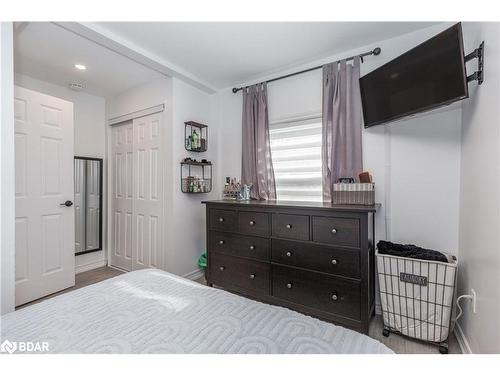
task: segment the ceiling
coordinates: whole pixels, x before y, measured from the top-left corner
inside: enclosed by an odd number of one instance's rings
[[[83,91],[95,95],[105,97],[112,97],[126,90],[152,80],[161,76],[161,74],[112,51],[49,22],[34,22],[18,26],[15,33],[14,56],[15,73],[25,74],[44,81],[68,87],[69,82],[78,82],[84,85]],[[77,63],[85,65],[88,70],[80,71],[73,66]]]
[[[253,80],[271,73],[357,48],[436,24],[427,22],[280,22],[262,23],[184,22],[98,22],[100,27],[123,39],[127,40],[157,56],[182,68],[218,89]]]
[[[249,82],[267,75],[364,46],[376,47],[376,42],[437,24],[426,22],[284,22],[261,23],[182,22],[100,22],[88,24],[98,29],[98,38],[111,35],[113,42],[118,40],[124,45],[135,46],[135,56],[153,56],[165,66],[176,67],[181,76],[189,76],[192,82],[198,82],[211,90]],[[162,76],[161,69],[152,70],[140,58],[132,60],[126,57],[131,55],[104,43],[96,44],[90,36],[82,37],[69,28],[46,22],[17,24],[15,36],[15,71],[38,79],[65,86],[72,82],[83,83],[85,92],[105,97],[112,97],[128,89]],[[79,71],[74,68],[75,63],[87,65],[87,71]]]

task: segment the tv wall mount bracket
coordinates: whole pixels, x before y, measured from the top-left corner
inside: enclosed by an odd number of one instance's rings
[[[484,74],[483,70],[484,68],[483,64],[484,56],[484,40],[474,51],[465,56],[464,60],[467,62],[475,58],[479,59],[478,60],[478,70],[476,71],[472,74],[468,76],[467,77],[467,82],[471,82],[472,81],[477,80],[480,86],[483,82],[484,78]]]

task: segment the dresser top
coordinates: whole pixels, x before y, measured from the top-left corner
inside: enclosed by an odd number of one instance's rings
[[[271,207],[294,208],[306,208],[330,210],[354,212],[375,212],[382,206],[378,203],[372,205],[340,205],[327,202],[294,201],[290,201],[270,200],[266,201],[254,200],[247,201],[233,200],[211,200],[209,201],[202,201],[203,204],[220,204],[229,206],[258,207]]]

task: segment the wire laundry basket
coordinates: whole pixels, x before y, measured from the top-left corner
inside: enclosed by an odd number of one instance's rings
[[[377,253],[377,268],[381,303],[384,326],[383,335],[388,336],[390,332],[399,333],[420,340],[439,345],[439,351],[444,354],[448,352],[448,343],[452,320],[454,297],[457,273],[457,260],[453,256],[453,262],[449,263],[401,257]]]

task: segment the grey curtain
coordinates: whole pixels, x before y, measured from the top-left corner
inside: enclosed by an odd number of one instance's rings
[[[266,82],[248,87],[243,90],[242,142],[242,183],[252,185],[252,191],[251,196],[253,199],[266,200],[276,199],[276,192],[274,172],[272,162],[269,135],[269,127],[267,97],[267,87]]]
[[[352,64],[347,64],[345,60],[329,64],[323,66],[323,89],[322,142],[322,169],[323,197],[324,201],[331,201],[331,193],[334,185],[340,177],[357,177],[358,173],[362,171],[362,118],[361,101],[359,85],[360,71],[360,57],[355,57]]]

